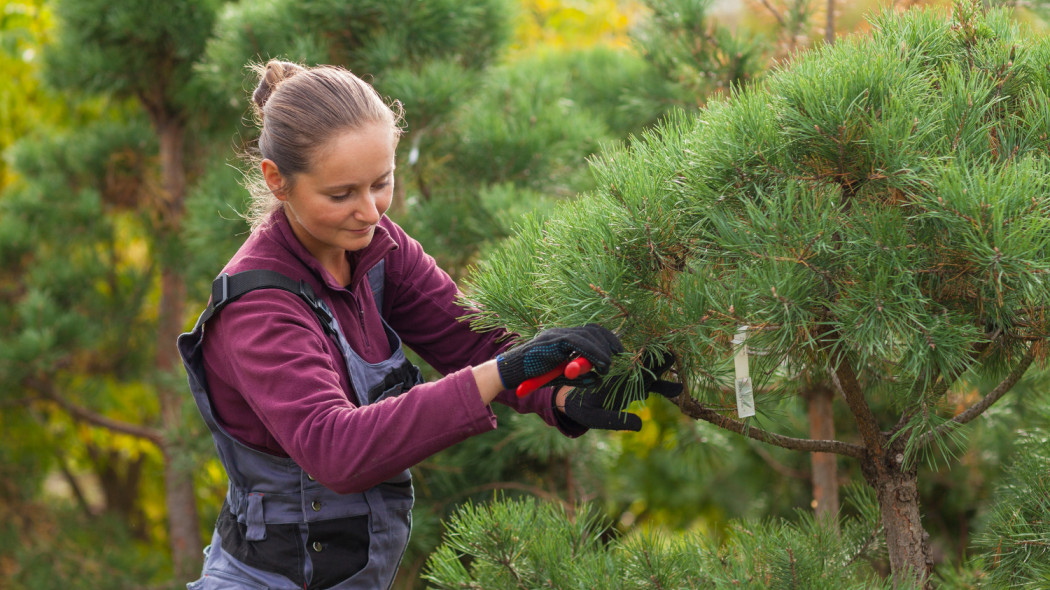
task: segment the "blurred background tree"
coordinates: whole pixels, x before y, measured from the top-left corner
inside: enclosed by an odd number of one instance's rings
[[[247,98],[255,82],[244,64],[272,57],[346,65],[374,82],[381,93],[405,103],[407,128],[398,153],[398,200],[391,212],[457,280],[523,223],[522,213],[547,216],[557,204],[599,189],[585,162],[600,150],[634,138],[675,108],[696,109],[713,96],[761,79],[769,68],[826,36],[828,3],[768,0],[738,2],[571,0],[440,2],[199,2],[169,14],[148,2],[5,1],[0,7],[0,64],[0,147],[5,153],[0,184],[0,313],[8,329],[0,337],[0,423],[10,435],[0,444],[0,575],[14,588],[177,587],[198,573],[200,540],[210,532],[226,483],[168,346],[204,304],[210,280],[247,234],[237,157],[254,135]],[[416,528],[399,586],[420,588],[419,572],[443,532],[442,521],[464,501],[486,502],[499,489],[510,497],[535,496],[575,513],[577,502],[592,501],[616,530],[693,530],[719,540],[735,535],[729,518],[794,518],[794,508],[811,503],[808,462],[789,453],[734,441],[717,430],[656,406],[640,409],[649,419],[641,433],[566,440],[531,419],[499,411],[501,428],[434,457],[417,468]],[[1005,428],[978,435],[983,445],[963,455],[967,468],[942,472],[923,489],[923,503],[943,521],[929,529],[948,557],[962,555],[1013,441]],[[880,2],[838,3],[832,13],[837,31],[864,30],[863,14]],[[783,419],[798,436],[809,431],[805,409],[789,408]]]
[[[4,194],[2,250],[6,275],[3,312],[8,318],[0,367],[7,390],[39,413],[57,411],[76,422],[64,435],[81,441],[70,453],[87,462],[100,477],[104,510],[122,513],[140,536],[147,534],[145,515],[139,501],[141,488],[159,480],[145,468],[147,454],[160,451],[162,493],[167,524],[164,530],[177,575],[186,576],[196,568],[201,548],[191,463],[183,462],[187,419],[185,396],[174,377],[180,365],[169,344],[184,323],[182,223],[188,191],[197,171],[195,156],[206,150],[207,97],[192,86],[192,69],[210,32],[218,2],[184,2],[164,12],[147,2],[68,1],[53,4],[56,27],[51,41],[40,48],[43,79],[70,103],[101,101],[101,106],[56,133],[26,125],[27,135],[9,153],[18,177]],[[80,428],[85,425],[102,427],[105,434]]]

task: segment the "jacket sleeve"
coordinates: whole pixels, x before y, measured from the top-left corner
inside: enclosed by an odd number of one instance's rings
[[[423,251],[423,247],[393,222],[385,219],[385,225],[399,248],[387,256],[383,315],[405,343],[443,375],[488,361],[513,344],[512,338],[505,331],[475,332],[463,317],[469,312],[457,303],[459,291],[451,277],[438,267],[434,259]],[[509,391],[502,392],[495,400],[521,413],[534,413],[569,436],[578,436],[587,430],[556,418],[553,403],[553,388],[543,388],[521,399]]]
[[[322,484],[340,493],[360,492],[384,481],[433,454],[471,436],[496,428],[495,416],[482,401],[470,371],[455,372],[440,381],[419,385],[411,393],[359,408],[348,396],[346,379],[332,360],[338,358],[332,343],[297,296],[278,290],[248,293],[210,321],[205,332],[204,353],[210,390],[215,408],[228,410],[218,418],[234,436],[239,426],[252,430],[251,420],[260,420],[279,448]],[[252,411],[238,411],[238,404],[245,405]],[[268,441],[254,441],[258,447]]]

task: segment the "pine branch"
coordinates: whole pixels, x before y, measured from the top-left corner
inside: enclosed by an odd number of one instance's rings
[[[653,561],[651,551],[645,548],[642,552],[648,569],[651,572],[657,569]],[[657,590],[664,590],[663,586],[660,584],[658,579],[654,575],[650,575],[649,580]]]
[[[903,429],[912,419],[918,412],[918,408],[913,408],[902,413],[898,422],[888,434],[891,438]]]
[[[37,401],[37,398],[33,397],[24,397],[13,399],[0,401],[0,408],[25,406],[24,407],[31,406],[33,402]]]
[[[993,334],[989,335],[987,342],[979,343],[975,345],[968,367],[979,363],[990,355],[995,348],[991,346],[1000,336],[1003,330],[997,329]],[[966,369],[961,368],[949,375],[942,375],[934,380],[934,398],[943,398],[954,383],[964,374]],[[890,432],[890,436],[894,437],[908,424],[918,411],[918,407],[903,413],[898,422]],[[921,378],[916,380],[908,399],[920,399],[923,393],[925,381]]]
[[[782,15],[766,0],[760,0],[761,4],[772,14],[782,28],[787,26]]]
[[[884,454],[884,437],[879,428],[876,418],[868,405],[854,371],[845,359],[841,359],[834,370],[829,371],[832,381],[844,398],[851,413],[854,417],[865,446],[872,456],[878,458]]]
[[[877,523],[872,532],[867,538],[856,553],[846,564],[848,566],[854,563],[859,558],[865,555],[871,545],[876,542],[883,529],[881,523]]]
[[[53,454],[60,471],[68,486],[69,486],[78,505],[85,516],[90,517],[95,515],[83,491],[82,487],[75,476],[70,469],[68,463],[61,447],[54,447]],[[46,429],[46,418],[33,408],[31,403],[27,403],[26,405],[29,414],[41,429]],[[31,401],[38,401],[34,399]]]
[[[969,422],[978,417],[1000,399],[1017,383],[1028,369],[1034,360],[1040,347],[1038,344],[1033,344],[1015,368],[994,388],[982,399],[937,428],[921,435],[917,442],[920,446],[928,444],[936,437],[944,434],[947,430]]]
[[[697,420],[703,420],[722,428],[748,437],[757,441],[787,449],[808,452],[820,452],[833,453],[862,459],[865,455],[865,448],[858,445],[835,440],[814,440],[789,437],[766,431],[749,425],[741,421],[735,420],[701,404],[687,394],[682,394],[673,400],[685,415]]]
[[[83,422],[115,432],[147,440],[153,443],[159,447],[163,447],[165,440],[161,432],[155,429],[109,418],[93,411],[73,403],[58,394],[51,383],[34,378],[30,378],[25,381],[28,386],[36,391],[44,399],[54,403],[64,410],[75,420]]]
[[[620,311],[619,317],[624,318],[628,318],[632,315],[625,305],[614,298],[606,291],[600,287],[592,283],[588,286],[606,301],[607,301]]]
[[[809,472],[792,468],[776,460],[771,453],[762,446],[758,445],[752,445],[752,450],[756,452],[762,460],[774,470],[781,475],[790,478],[808,481],[810,476]]]
[[[70,469],[64,456],[56,449],[54,454],[61,474],[72,491],[77,504],[85,516],[90,517],[94,516],[94,512],[88,502],[80,484],[75,476]]]

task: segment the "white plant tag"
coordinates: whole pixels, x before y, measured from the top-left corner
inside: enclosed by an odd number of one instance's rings
[[[738,329],[738,333],[733,337],[733,343],[736,349],[734,358],[735,368],[735,386],[738,417],[743,418],[755,416],[755,409],[752,382],[749,375],[748,358],[748,349],[746,343],[748,326],[743,326]]]

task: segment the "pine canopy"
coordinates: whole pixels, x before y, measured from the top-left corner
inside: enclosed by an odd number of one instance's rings
[[[747,325],[758,415],[763,415],[763,392],[783,390],[802,371],[834,371],[849,364],[866,397],[878,396],[930,428],[940,421],[931,407],[953,383],[1025,370],[1034,358],[1044,358],[1050,324],[1050,41],[1024,32],[1001,11],[985,12],[959,4],[953,14],[931,9],[873,16],[871,33],[798,55],[759,85],[735,91],[693,115],[675,115],[626,146],[609,150],[591,164],[599,189],[563,206],[547,221],[525,220],[517,236],[472,274],[467,290],[478,328],[502,326],[526,336],[547,327],[597,322],[617,331],[636,360],[658,351],[672,350],[692,396],[713,407],[732,407],[733,335]],[[637,376],[640,364],[618,364]]]

